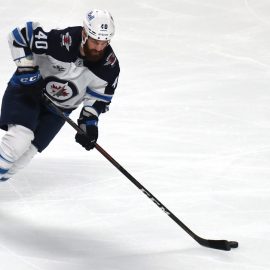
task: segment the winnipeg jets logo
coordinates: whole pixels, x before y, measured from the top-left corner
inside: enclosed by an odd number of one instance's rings
[[[89,21],[90,21],[96,17],[93,15],[93,11],[92,10],[89,14],[88,12],[88,17]]]
[[[61,97],[61,96],[65,97],[68,96],[67,88],[65,87],[68,87],[68,83],[66,83],[62,86],[53,84],[52,83],[51,88],[53,95],[51,96]]]
[[[61,46],[67,47],[66,48],[69,52],[69,47],[71,46],[72,42],[72,38],[69,33],[68,31],[65,35],[61,35],[62,40],[61,41]]]
[[[111,65],[113,67],[117,60],[117,59],[114,53],[110,53],[108,57],[106,59],[106,63],[103,65],[106,66]]]
[[[71,82],[62,80],[55,77],[48,77],[45,79],[46,85],[45,90],[49,95],[52,99],[60,103],[63,102],[64,102],[72,98],[78,94],[78,91],[75,85]]]

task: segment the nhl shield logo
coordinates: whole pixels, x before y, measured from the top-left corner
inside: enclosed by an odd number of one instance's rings
[[[69,52],[69,47],[70,47],[72,43],[72,39],[69,33],[70,32],[65,33],[67,34],[61,35],[61,46],[67,47],[66,48]]]

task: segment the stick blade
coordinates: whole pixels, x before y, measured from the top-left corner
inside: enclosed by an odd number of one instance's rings
[[[234,241],[220,240],[212,240],[200,239],[199,243],[204,246],[210,248],[222,250],[229,251],[233,248],[237,248],[238,246],[238,242]]]

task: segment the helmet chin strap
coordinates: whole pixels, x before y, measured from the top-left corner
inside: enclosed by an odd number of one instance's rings
[[[82,38],[81,47],[83,47],[86,42],[88,38],[88,37],[86,34],[84,38],[83,33],[82,34]]]

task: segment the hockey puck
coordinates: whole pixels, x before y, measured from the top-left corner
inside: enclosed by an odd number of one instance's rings
[[[233,248],[237,248],[238,246],[238,242],[234,241],[230,241],[229,244],[230,247]]]

